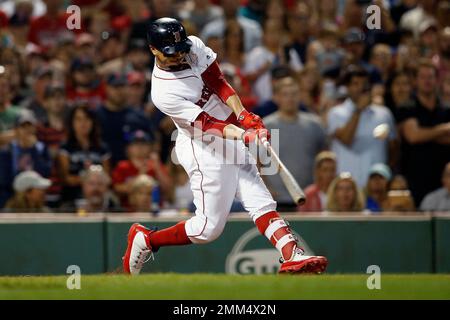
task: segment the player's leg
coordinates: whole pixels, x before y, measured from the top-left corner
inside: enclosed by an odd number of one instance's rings
[[[190,140],[177,143],[177,152],[180,162],[188,173],[196,207],[195,216],[185,221],[180,222],[172,227],[160,230],[151,230],[135,223],[130,229],[128,239],[128,246],[124,258],[124,269],[126,273],[138,274],[143,264],[151,253],[158,251],[161,246],[184,245],[192,243],[207,243],[216,239],[223,231],[234,197],[237,184],[239,167],[234,165],[225,165],[203,153],[200,146]]]
[[[260,176],[256,166],[252,164],[241,165],[239,174],[238,189],[237,197],[240,199],[244,207],[249,213],[262,235],[266,236],[275,248],[280,252],[282,264],[280,268],[280,273],[287,272],[297,273],[308,272],[312,272],[316,273],[324,271],[327,265],[327,261],[325,257],[317,256],[305,256],[302,248],[298,245],[298,241],[285,221],[276,210],[276,204]]]

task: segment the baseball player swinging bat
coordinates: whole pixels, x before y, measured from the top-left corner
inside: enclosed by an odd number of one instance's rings
[[[297,182],[290,172],[281,160],[278,155],[272,147],[270,143],[265,136],[261,140],[261,142],[264,146],[269,152],[272,158],[272,162],[273,160],[279,168],[279,174],[285,186],[292,198],[295,203],[299,205],[303,205],[306,201],[306,197],[302,189]]]
[[[177,20],[170,18],[161,18],[151,23],[147,31],[150,52],[155,56],[155,66],[152,73],[152,100],[156,107],[172,119],[178,130],[175,149],[178,160],[188,174],[196,208],[193,216],[168,228],[158,230],[135,223],[130,228],[127,240],[127,247],[123,257],[123,268],[125,272],[134,275],[139,274],[145,262],[162,247],[209,243],[218,238],[224,229],[230,210],[235,198],[239,200],[259,231],[281,255],[279,273],[301,274],[306,273],[322,273],[328,264],[326,257],[306,254],[287,223],[276,210],[277,204],[261,178],[255,163],[249,163],[252,156],[246,146],[264,139],[264,144],[280,168],[280,174],[295,202],[302,203],[306,200],[303,192],[269,144],[270,134],[259,116],[247,111],[242,105],[239,97],[225,78],[216,59],[218,55],[197,37],[187,35],[183,25]],[[239,161],[230,164],[225,161],[223,154],[206,152],[202,135],[216,136],[219,142],[223,143],[225,153],[232,151]],[[199,128],[203,134],[194,134]],[[177,257],[182,264],[182,257]]]

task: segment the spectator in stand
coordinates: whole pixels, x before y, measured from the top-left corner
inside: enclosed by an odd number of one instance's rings
[[[24,171],[16,176],[13,183],[13,187],[15,192],[14,196],[6,203],[4,211],[22,213],[41,213],[50,212],[49,208],[45,206],[45,192],[47,188],[51,186],[51,181],[44,178],[35,171]]]
[[[46,111],[43,106],[44,102],[45,89],[51,84],[53,78],[54,72],[50,67],[46,66],[41,66],[36,69],[33,73],[32,86],[34,95],[24,102],[24,106],[28,109],[34,114],[40,124],[46,122]]]
[[[141,39],[132,39],[129,44],[125,55],[109,61],[103,64],[99,69],[99,73],[103,75],[107,75],[113,73],[118,73],[123,72],[127,73],[133,71],[137,71],[145,74],[145,78],[151,78],[151,74],[149,69],[150,61],[151,57],[148,52],[148,46],[146,41]]]
[[[244,33],[244,48],[246,52],[248,52],[261,44],[262,34],[261,26],[256,22],[243,16],[239,16],[238,13],[240,2],[239,0],[221,0],[221,4],[224,14],[223,18],[216,19],[207,24],[200,33],[200,37],[206,42],[211,37],[216,37],[223,38],[224,33],[226,26],[226,22],[230,20],[236,20],[241,26]]]
[[[91,109],[95,109],[102,105],[105,99],[105,87],[103,82],[97,75],[93,60],[76,58],[73,62],[70,69],[71,79],[70,87],[68,89],[67,96],[69,104],[76,104],[80,102],[87,102]]]
[[[320,94],[320,75],[316,67],[312,65],[308,65],[302,70],[301,70],[298,77],[299,81],[299,97],[300,107],[302,111],[310,112],[317,115],[321,117],[323,116],[323,112],[320,108],[319,98]]]
[[[319,212],[325,210],[327,199],[327,192],[330,185],[336,176],[336,156],[333,152],[327,151],[322,151],[316,156],[314,164],[314,183],[305,188],[305,193],[307,200],[303,206],[298,206],[298,211],[305,212]]]
[[[293,79],[295,79],[295,75],[293,73],[289,68],[284,66],[281,66],[273,69],[272,72],[272,81],[273,95],[275,96],[280,88],[281,89],[283,81],[289,82]],[[256,106],[253,110],[254,113],[258,115],[262,118],[267,116],[277,111],[278,107],[272,96],[272,99]],[[301,108],[300,101],[298,101],[299,105],[299,111]]]
[[[299,57],[302,64],[306,64],[306,51],[309,43],[310,37],[310,26],[312,13],[312,9],[307,3],[303,2],[298,2],[293,9],[288,12],[287,22],[290,39],[289,43],[284,47],[285,55],[289,56],[289,54],[285,54],[295,50],[297,56]]]
[[[62,82],[64,82],[67,80],[67,76],[70,72],[71,63],[75,57],[75,37],[67,37],[65,38],[60,38],[56,47],[53,54],[49,57],[49,64],[55,71],[55,80]]]
[[[252,94],[250,85],[246,79],[235,66],[229,63],[221,63],[220,67],[227,81],[233,88],[239,96],[242,103],[245,108],[249,111],[253,111],[253,109],[257,103],[257,98]]]
[[[4,201],[10,196],[12,191],[11,186],[16,175],[23,171],[32,170],[36,171],[41,175],[45,177],[49,177],[52,163],[47,147],[36,138],[36,127],[37,121],[30,111],[22,113],[16,121],[15,134],[15,139],[0,151],[0,207],[4,206]]]
[[[410,212],[415,210],[414,199],[413,199],[407,182],[405,178],[401,175],[397,174],[391,180],[389,184],[389,190],[387,195],[387,199],[384,206],[384,212],[391,211],[393,212],[408,211]]]
[[[243,29],[239,23],[235,20],[228,20],[226,22],[224,34],[223,47],[223,57],[221,57],[221,62],[229,63],[233,65],[237,68],[242,69],[245,64],[245,58],[244,37],[244,33]]]
[[[106,32],[111,29],[111,19],[108,13],[104,11],[93,11],[91,16],[91,20],[88,26],[88,32],[92,35],[95,42],[94,44],[96,48],[100,48],[102,42]],[[101,57],[96,57],[99,58]]]
[[[342,64],[344,59],[344,51],[339,46],[340,38],[337,27],[333,26],[324,26],[319,34],[319,41],[322,46],[321,50],[318,53],[314,58],[314,61],[308,60],[308,66],[315,63],[321,75],[330,74],[334,74],[338,75]]]
[[[286,25],[287,14],[284,2],[284,0],[268,0],[266,4],[265,5],[264,20],[261,20],[261,24],[266,20],[277,20],[282,23]]]
[[[366,200],[366,209],[372,212],[377,213],[382,211],[386,208],[387,204],[388,197],[389,185],[392,175],[390,168],[386,165],[382,163],[377,163],[372,166],[369,172],[369,176],[365,190]]]
[[[58,159],[60,174],[63,186],[62,199],[63,202],[72,202],[81,197],[81,179],[80,175],[82,171],[88,169],[92,164],[102,165],[106,172],[110,172],[110,153],[100,138],[100,127],[95,113],[85,104],[81,104],[74,107],[70,112],[67,123],[68,136],[67,141],[61,148]]]
[[[434,20],[426,20],[421,22],[419,28],[419,43],[421,51],[421,57],[427,58],[438,61],[439,57],[439,38],[437,22]]]
[[[118,199],[115,196],[110,189],[111,180],[108,174],[101,165],[92,165],[81,172],[82,197],[76,200],[67,206],[67,210],[72,211],[76,210],[79,214],[88,213],[101,212],[101,213],[122,211],[121,210]]]
[[[360,65],[367,71],[369,75],[370,83],[375,84],[382,84],[382,78],[380,72],[372,65],[363,60],[366,47],[366,36],[361,29],[357,28],[349,28],[346,32],[344,36],[343,43],[343,47],[345,50],[347,64],[351,64]]]
[[[223,18],[223,11],[221,7],[213,4],[208,0],[195,0],[191,3],[194,4],[188,9],[180,12],[180,18],[184,21],[188,21],[194,24],[195,28],[200,31],[209,23],[215,20]]]
[[[450,162],[448,162],[443,172],[442,177],[442,187],[426,195],[422,202],[421,201],[420,210],[425,211],[441,211],[446,212],[450,211]]]
[[[24,66],[23,68],[25,73],[24,78],[25,85],[29,85],[25,89],[28,91],[32,90],[33,76],[38,69],[48,65],[48,58],[46,54],[43,49],[31,43],[28,43],[25,50],[24,55],[23,62]],[[31,96],[31,92],[28,92],[28,96]]]
[[[298,84],[293,78],[286,78],[277,90],[277,93],[274,99],[278,106],[278,111],[263,119],[267,129],[279,129],[279,152],[281,159],[290,170],[292,174],[301,186],[305,187],[309,185],[313,182],[313,176],[314,160],[317,154],[326,148],[326,133],[319,118],[311,113],[299,112],[298,107]],[[285,208],[293,209],[289,206],[292,202],[288,192],[278,175],[265,176],[269,188],[274,194],[280,208],[285,206]],[[302,147],[298,148],[293,147],[293,139],[295,139],[295,144]]]
[[[377,44],[371,49],[370,64],[376,68],[379,73],[381,77],[382,82],[385,83],[388,79],[393,66],[393,59],[390,47],[388,45],[380,43],[381,44]]]
[[[64,34],[73,32],[67,28],[67,20],[69,16],[65,11],[61,11],[63,3],[63,0],[45,0],[46,10],[45,14],[31,21],[28,37],[29,41],[37,45],[47,49],[51,49],[55,47],[59,38],[64,36]]]
[[[25,84],[25,67],[23,62],[21,58],[20,51],[14,49],[8,50],[9,49],[4,49],[0,51],[0,64],[4,67],[3,71],[9,83],[9,91],[8,96],[12,105],[21,106],[29,94],[24,90]]]
[[[300,71],[302,67],[299,57],[294,54],[297,58],[293,59],[286,63],[282,48],[283,30],[278,22],[273,20],[265,21],[264,28],[263,45],[255,48],[246,55],[244,66],[242,71],[249,82],[253,84],[252,88],[253,92],[258,99],[258,103],[264,103],[272,98],[272,88],[271,69],[272,69],[280,65],[288,65],[295,71]]]
[[[149,14],[145,14],[142,19],[136,20],[132,24],[130,33],[128,38],[130,41],[134,39],[139,39],[146,40],[147,36],[146,32],[149,23],[163,17],[170,17],[180,19],[176,11],[176,7],[173,3],[173,0],[147,0]]]
[[[34,6],[33,2],[29,0],[22,0],[18,1],[15,1],[15,4],[13,13],[9,19],[8,29],[12,36],[14,40],[14,45],[20,49],[20,51],[24,50],[28,42],[28,36],[29,32],[30,24],[32,17]]]
[[[43,106],[46,113],[45,117],[45,121],[37,125],[37,134],[38,140],[43,142],[49,149],[52,158],[55,158],[58,153],[60,145],[65,141],[66,136],[65,119],[67,115],[67,108],[65,96],[65,87],[59,83],[52,83],[46,87],[44,95]]]
[[[140,174],[131,180],[130,187],[128,195],[129,211],[132,212],[141,212],[150,213],[152,209],[152,205],[153,201],[152,196],[156,184],[153,178],[145,174]]]
[[[428,20],[434,20],[434,16],[436,12],[437,6],[437,0],[417,0],[417,6],[411,10],[403,14],[400,20],[400,28],[412,31],[416,39],[419,35],[419,30],[421,22]]]
[[[141,174],[145,174],[153,178],[158,184],[162,193],[164,201],[165,200],[170,198],[170,191],[172,187],[172,182],[167,169],[161,162],[157,153],[153,151],[152,140],[144,131],[139,130],[132,133],[127,149],[128,158],[119,162],[112,173],[113,187],[117,194],[120,196],[122,205],[126,209],[129,205],[127,202],[127,196],[131,189],[131,185],[133,182],[133,178]]]
[[[334,0],[319,0],[317,7],[317,19],[321,26],[323,27],[327,25],[333,25],[340,26],[342,23],[342,18],[338,14],[338,5],[339,7],[338,1]]]
[[[428,193],[436,189],[440,186],[441,176],[443,170],[450,158],[449,146],[450,142],[450,109],[445,109],[442,105],[436,89],[438,87],[437,78],[437,68],[428,60],[420,60],[418,64],[415,76],[416,87],[416,94],[411,102],[407,105],[399,110],[398,122],[400,126],[400,132],[402,136],[402,154],[400,166],[403,174],[407,179],[413,195],[416,205],[420,204],[424,196]]]
[[[89,33],[82,33],[77,36],[75,40],[75,53],[76,57],[82,61],[89,61],[98,62],[97,50],[94,36]]]
[[[360,66],[350,65],[345,72],[342,81],[347,86],[348,97],[343,103],[329,110],[327,117],[328,133],[331,139],[331,150],[337,154],[338,172],[350,172],[359,186],[365,186],[371,166],[376,163],[395,163],[397,146],[397,137],[394,119],[389,109],[383,106],[371,104],[371,93],[368,74],[366,70]]]
[[[8,16],[2,11],[0,11],[0,28],[4,28],[8,26]]]
[[[255,21],[260,24],[263,24],[264,18],[266,18],[265,11],[265,7],[266,9],[268,0],[249,0],[240,6],[239,11],[239,15]]]
[[[403,15],[407,12],[414,8],[417,4],[418,0],[400,0],[393,4],[390,8],[390,14],[395,24],[398,26]]]
[[[395,174],[390,183],[389,190],[390,191],[409,190],[409,186],[407,181],[405,177],[400,174]]]
[[[0,146],[10,143],[15,137],[14,130],[15,124],[17,120],[21,113],[21,109],[11,104],[11,95],[9,77],[7,76],[6,69],[3,65],[0,65]]]
[[[60,198],[62,187],[57,166],[57,158],[60,146],[64,143],[66,136],[65,120],[67,113],[67,109],[65,97],[65,87],[61,84],[55,83],[47,86],[45,93],[44,108],[47,113],[45,122],[37,126],[37,138],[47,146],[53,163],[51,170],[50,179],[52,183],[51,187],[47,191],[47,204],[53,208],[59,205]]]
[[[100,63],[105,63],[112,60],[117,59],[123,56],[126,47],[119,33],[113,30],[111,30],[102,32],[101,39],[99,55],[100,57]]]
[[[397,121],[398,117],[399,108],[405,105],[411,100],[412,96],[412,89],[411,80],[407,73],[399,71],[401,72],[394,72],[389,78],[386,83],[386,90],[384,100],[386,105],[391,111]]]
[[[437,12],[435,13],[438,24],[442,28],[450,26],[448,18],[450,15],[450,4],[448,1],[444,0],[439,0],[437,6]]]
[[[450,77],[450,26],[447,26],[441,30],[439,39],[440,47],[439,64],[438,62],[439,68],[439,79],[445,79],[449,77]]]
[[[96,111],[100,122],[102,137],[111,152],[112,158],[111,158],[113,166],[117,164],[118,161],[126,159],[125,149],[128,141],[133,131],[142,130],[154,140],[154,134],[151,122],[142,112],[127,106],[126,88],[127,80],[126,75],[114,73],[107,77],[106,94],[107,97],[105,103]]]
[[[127,102],[128,106],[140,112],[144,111],[145,112],[148,96],[146,79],[144,73],[133,71],[127,74]]]
[[[332,213],[335,212],[343,212],[348,214],[354,212],[362,212],[364,209],[364,201],[362,193],[358,187],[356,181],[352,178],[351,174],[347,172],[343,172],[337,177],[333,180],[328,190],[327,197],[327,201],[326,210]]]
[[[442,101],[443,106],[448,109],[450,109],[450,72],[443,80],[441,86],[440,94]]]

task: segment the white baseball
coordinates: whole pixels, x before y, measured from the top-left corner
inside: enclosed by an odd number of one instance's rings
[[[387,138],[390,130],[389,131],[389,126],[385,123],[379,125],[373,130],[373,134],[374,138],[378,139],[383,140]]]

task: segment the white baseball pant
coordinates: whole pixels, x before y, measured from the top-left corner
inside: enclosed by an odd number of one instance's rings
[[[198,139],[193,139],[179,132],[176,142],[175,150],[178,160],[188,174],[194,198],[194,203],[196,207],[195,216],[189,219],[185,224],[186,232],[193,243],[208,243],[218,238],[222,232],[226,223],[233,202],[236,197],[254,221],[265,213],[276,210],[276,204],[261,177],[255,164],[255,160],[243,143],[239,141],[225,140],[218,138],[224,146],[221,151],[214,153],[206,147],[207,143]],[[231,163],[226,163],[226,157],[234,152],[237,159]]]

